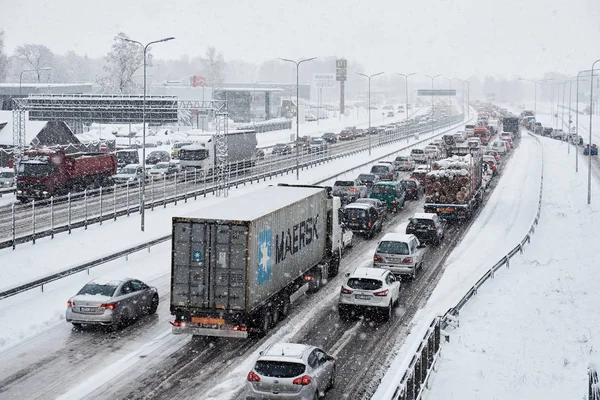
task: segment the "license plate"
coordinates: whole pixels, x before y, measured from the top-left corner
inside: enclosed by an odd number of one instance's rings
[[[83,312],[92,312],[96,311],[96,308],[94,307],[80,307],[80,311]]]
[[[444,212],[448,213],[456,211],[455,210],[454,208],[446,207],[442,208],[437,208],[437,211],[440,212]]]
[[[371,296],[365,295],[355,295],[355,298],[361,300],[370,300],[371,298]]]
[[[192,317],[191,321],[196,324],[217,325],[225,325],[225,320],[222,318],[212,318],[196,317]]]
[[[422,229],[417,229],[418,232],[426,232],[429,230],[425,228]]]

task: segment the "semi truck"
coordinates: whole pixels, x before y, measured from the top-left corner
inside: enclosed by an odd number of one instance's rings
[[[216,155],[217,149],[216,141],[214,132],[201,135],[195,135],[194,143],[180,148],[178,155],[181,167],[185,169],[196,169],[201,176],[208,176],[212,175],[216,168],[217,159]],[[235,131],[229,131],[226,135],[228,165],[230,169],[235,170],[248,168],[255,165],[257,158],[257,142],[255,130],[239,130]]]
[[[501,129],[505,132],[511,132],[516,135],[519,133],[519,118],[517,117],[505,117],[502,122],[503,128]]]
[[[98,153],[79,153],[67,154],[63,148],[45,148],[34,148],[26,151],[20,161],[18,167],[16,196],[19,201],[24,202],[34,199],[39,200],[66,194],[70,192],[80,192],[89,188],[112,185],[113,181],[112,177],[116,174],[118,165],[114,154]]]
[[[483,158],[481,150],[473,150],[468,154],[461,156],[456,155],[452,157],[437,161],[432,164],[432,171],[425,176],[425,193],[426,197],[424,207],[425,213],[435,213],[444,219],[455,219],[462,220],[471,218],[475,209],[481,204],[483,198],[482,179],[482,166]]]
[[[333,195],[331,187],[280,184],[255,191],[247,195],[229,199],[184,217],[172,217],[171,293],[169,310],[173,316],[172,329],[173,334],[188,334],[203,336],[246,338],[250,335],[264,335],[280,320],[288,316],[290,305],[308,291],[315,291],[338,273],[342,249],[341,200]]]

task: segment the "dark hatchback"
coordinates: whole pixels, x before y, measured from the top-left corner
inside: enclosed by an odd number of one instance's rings
[[[407,179],[399,181],[404,188],[406,193],[406,198],[412,200],[418,200],[424,193],[424,188],[417,180],[413,179]]]
[[[146,163],[149,164],[156,164],[160,162],[169,162],[171,159],[170,154],[166,151],[159,150],[157,151],[152,151],[146,158]]]
[[[373,237],[375,233],[382,231],[382,222],[383,218],[374,206],[367,204],[361,204],[353,203],[345,206],[343,213],[343,221],[346,227],[355,233],[364,234],[369,240]]]
[[[376,183],[380,181],[380,179],[378,175],[374,174],[361,174],[357,177],[357,181],[358,181],[369,188],[370,188]]]
[[[273,147],[272,152],[273,155],[285,155],[290,154],[292,153],[292,149],[291,145],[283,143],[278,143]]]
[[[332,144],[337,143],[338,139],[337,135],[335,133],[331,132],[326,132],[328,133],[324,133],[321,137],[323,139],[328,143]]]

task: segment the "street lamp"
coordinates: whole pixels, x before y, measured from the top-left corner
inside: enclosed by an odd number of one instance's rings
[[[521,78],[517,78],[522,81],[526,81],[534,83],[534,114],[537,120],[537,85],[538,83],[547,82],[553,79],[534,80]]]
[[[369,75],[361,73],[357,74],[365,77],[368,78],[368,121],[369,128],[367,132],[368,140],[369,157],[370,155],[371,157],[371,152],[372,148],[371,143],[371,78],[382,74],[385,72],[380,72],[375,74]]]
[[[578,121],[579,111],[579,77],[582,73],[591,72],[591,70],[585,70],[579,72],[576,77],[576,128],[577,138],[579,138],[579,125]],[[576,172],[578,172],[578,161],[577,150],[576,153]],[[593,82],[593,75],[591,75],[590,78]]]
[[[442,74],[438,74],[438,75],[431,77],[433,76],[425,75],[425,76],[431,79],[431,110],[432,128],[432,135],[434,132],[434,84],[434,79],[438,77],[442,76]]]
[[[296,118],[296,129],[296,176],[299,181],[299,149],[298,145],[299,135],[299,65],[304,62],[310,61],[315,59],[318,57],[311,57],[313,58],[304,59],[297,62],[293,60],[289,59],[279,58],[279,60],[295,64],[296,68]]]
[[[48,71],[52,69],[48,67],[42,67],[40,68],[34,69],[30,69],[24,70],[20,73],[19,90],[19,95],[23,94],[22,93],[22,79],[23,73],[27,72],[31,72]]]
[[[400,73],[396,73],[396,75],[403,76],[405,79],[405,94],[406,98],[405,99],[406,103],[405,114],[405,119],[408,120],[408,77],[409,77],[416,74],[417,73],[404,74]]]
[[[444,79],[448,81],[449,83],[449,89],[452,90],[452,82],[455,80],[461,80],[458,78],[451,78],[441,77]],[[448,114],[450,114],[449,103],[448,105]],[[449,98],[451,98],[450,96]]]
[[[467,110],[468,115],[467,118],[470,118],[470,97],[469,99],[470,91],[470,81],[459,79],[462,82],[467,84],[467,100],[466,104]],[[464,94],[464,89],[463,91],[463,117],[464,115],[464,107],[465,103]],[[464,88],[464,84],[463,87]]]
[[[145,119],[146,97],[146,91],[147,77],[146,73],[147,65],[147,58],[146,56],[148,47],[152,44],[169,41],[175,39],[173,36],[150,42],[145,45],[138,41],[132,40],[128,38],[117,36],[118,39],[128,42],[140,45],[143,49],[143,74],[144,78],[143,83],[143,93],[142,116],[143,127],[142,160],[143,178],[141,181],[141,195],[140,204],[141,226],[141,231],[145,231],[145,188],[146,166],[146,124]]]
[[[590,113],[589,136],[589,140],[588,144],[590,147],[588,154],[588,189],[587,204],[591,204],[591,157],[592,129],[592,121],[593,99],[593,84],[594,68],[596,63],[600,62],[600,59],[595,61],[592,65],[591,71],[590,95],[590,108],[589,113]]]

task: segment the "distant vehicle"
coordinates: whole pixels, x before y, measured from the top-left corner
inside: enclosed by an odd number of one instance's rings
[[[307,148],[310,144],[311,138],[310,136],[302,136],[304,137],[299,137],[296,141],[295,145],[298,147],[302,148],[305,147]]]
[[[416,162],[414,163],[426,163],[430,160],[430,156],[428,154],[424,149],[414,148],[411,151],[410,158]]]
[[[352,273],[347,273],[345,282],[342,284],[338,304],[338,312],[341,320],[348,320],[363,313],[370,317],[372,311],[378,312],[384,321],[388,321],[392,318],[393,308],[399,304],[399,300],[401,283],[391,272],[385,269],[359,267]]]
[[[452,135],[455,141],[455,144],[465,142],[466,138],[466,132],[462,131],[457,131],[459,132],[456,132]]]
[[[410,178],[413,179],[417,180],[423,186],[425,182],[425,178],[428,172],[430,172],[430,168],[428,166],[424,165],[420,165],[411,173]]]
[[[374,174],[366,174],[364,173],[359,175],[356,179],[357,183],[364,185],[368,188],[371,188],[373,184],[374,184],[380,181],[380,179],[378,175]]]
[[[175,159],[179,159],[179,153],[181,148],[185,146],[191,145],[194,143],[190,141],[185,141],[183,142],[178,142],[174,144],[173,145],[171,151],[171,157]],[[137,163],[140,161],[136,162]]]
[[[305,121],[310,122],[312,122],[317,121],[317,117],[311,114],[306,114],[305,117]]]
[[[115,152],[118,167],[121,168],[127,165],[132,164],[139,164],[140,162],[139,151],[135,149],[122,149],[124,150],[119,150]]]
[[[245,399],[293,399],[310,400],[317,399],[335,384],[336,366],[336,359],[319,348],[305,344],[283,343],[277,343],[271,345],[261,352],[259,357],[246,379]]]
[[[373,267],[386,269],[398,276],[407,276],[415,280],[417,274],[417,270],[422,269],[425,250],[415,235],[409,235],[398,233],[386,233],[379,242],[373,258]]]
[[[415,161],[408,156],[397,156],[395,160],[394,159],[394,164],[395,170],[400,171],[411,171],[415,168],[416,164]]]
[[[178,165],[168,162],[159,162],[152,167],[148,172],[148,177],[155,180],[159,179],[163,179],[174,174],[178,171]]]
[[[310,143],[309,150],[310,153],[317,154],[321,154],[326,153],[328,149],[328,145],[326,140],[321,138],[313,138]]]
[[[499,152],[493,149],[486,149],[483,154],[485,156],[493,156],[497,164],[498,164],[500,160],[500,156]]]
[[[338,139],[337,135],[335,133],[331,132],[328,132],[324,134],[320,137],[329,143],[332,144],[337,143]]]
[[[396,213],[403,208],[406,200],[406,191],[400,182],[380,182],[373,185],[371,191],[370,197],[381,200],[392,212]]]
[[[495,157],[486,155],[484,155],[483,158],[483,162],[488,165],[488,166],[491,170],[493,175],[496,175],[497,173],[497,163]]]
[[[387,117],[394,117],[395,115],[396,114],[392,111],[388,111],[387,113]]]
[[[414,179],[405,179],[400,181],[400,182],[406,193],[406,199],[415,200],[419,200],[424,193],[424,187],[420,184],[418,180]]]
[[[455,138],[453,134],[442,135],[442,140],[443,140],[445,145],[448,146],[454,146],[456,142]]]
[[[159,296],[156,288],[149,286],[139,280],[130,278],[122,280],[105,281],[94,280],[86,284],[75,296],[71,297],[67,303],[66,316],[66,321],[77,327],[84,325],[99,325],[110,326],[115,330],[127,323],[135,320],[147,314],[155,314],[159,304]]]
[[[478,137],[470,137],[467,141],[467,145],[469,148],[476,149],[482,147],[482,143],[480,138]]]
[[[583,155],[588,155],[597,156],[598,154],[598,146],[595,144],[591,144],[591,147],[588,143],[584,148],[583,151]]]
[[[578,135],[574,135],[572,138],[572,143],[576,145],[583,145],[584,141],[582,136]]]
[[[39,200],[96,187],[114,185],[112,177],[116,172],[118,167],[115,155],[111,153],[81,153],[67,154],[63,148],[36,148],[25,151],[18,165],[16,199],[22,202],[34,199]]]
[[[16,178],[14,170],[10,169],[0,169],[0,188],[14,187],[16,184]]]
[[[146,164],[156,164],[160,162],[169,162],[171,158],[168,152],[163,150],[156,150],[149,153],[146,158]]]
[[[115,183],[119,184],[132,183],[141,181],[147,175],[145,174],[141,164],[130,164],[120,169],[117,174],[113,178]]]
[[[505,155],[508,153],[509,149],[509,145],[505,142],[499,139],[493,142],[492,143],[491,148],[495,151],[499,153],[501,155]]]
[[[332,194],[335,196],[340,197],[342,203],[351,203],[359,198],[368,197],[368,189],[366,185],[362,185],[358,180],[339,180],[334,182],[332,189]]]
[[[489,130],[487,128],[483,127],[476,127],[473,132],[473,137],[475,138],[479,138],[480,140],[481,145],[486,146],[488,143],[491,135]]]
[[[387,217],[388,213],[388,209],[386,204],[381,201],[381,200],[373,198],[359,198],[353,203],[356,204],[369,204],[376,208],[376,209],[380,214],[384,221]]]
[[[515,135],[518,134],[519,130],[519,118],[515,117],[506,117],[502,119],[503,130],[506,131],[511,132],[515,134]]]
[[[338,137],[339,140],[342,141],[352,140],[355,139],[355,135],[353,131],[347,130],[345,129],[341,131]]]
[[[290,144],[284,143],[278,143],[273,147],[272,152],[273,155],[285,155],[292,154],[292,148]]]
[[[477,126],[470,124],[466,124],[465,127],[466,138],[473,136],[473,133],[476,127]]]
[[[377,127],[370,127],[372,128],[368,128],[366,134],[369,135],[377,135],[379,132]]]
[[[363,137],[367,136],[367,130],[365,129],[356,129],[355,132],[355,137]]]
[[[412,234],[416,236],[421,243],[430,242],[435,245],[439,245],[445,234],[445,223],[439,218],[437,214],[429,213],[416,213],[409,219],[409,223],[406,228],[406,234]]]
[[[441,154],[439,148],[436,146],[431,146],[429,145],[425,147],[424,150],[428,155],[431,161],[432,160],[436,160],[440,158]]]
[[[343,212],[343,221],[345,225],[355,233],[363,234],[366,238],[371,239],[377,232],[381,232],[382,228],[383,220],[380,214],[374,206],[369,204],[363,204],[351,203],[344,207]]]
[[[396,179],[396,175],[393,165],[381,163],[377,163],[371,167],[370,173],[375,174],[379,176],[380,180],[385,181],[392,181]]]

